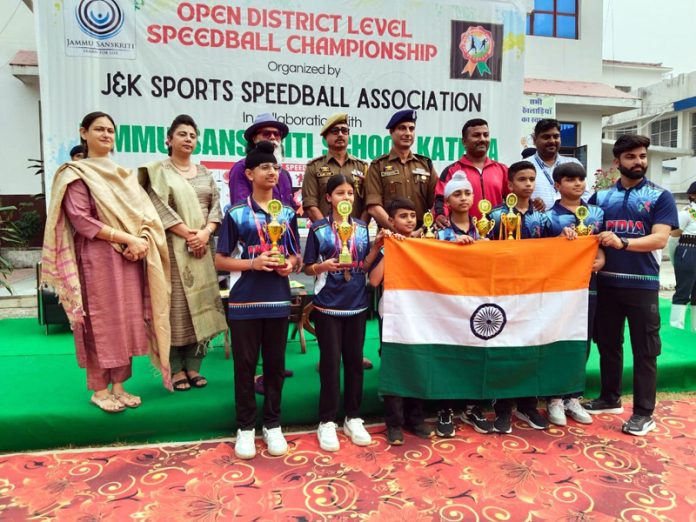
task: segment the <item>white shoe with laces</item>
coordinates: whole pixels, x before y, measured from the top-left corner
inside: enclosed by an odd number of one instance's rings
[[[344,422],[343,429],[344,433],[348,436],[355,445],[360,446],[366,446],[370,444],[372,440],[371,436],[364,427],[364,421],[360,418],[355,418],[349,419],[346,417]]]
[[[320,448],[325,451],[334,452],[340,450],[340,445],[336,431],[336,424],[332,422],[325,422],[319,424],[317,432]]]
[[[238,429],[236,439],[234,450],[237,457],[241,459],[250,459],[254,458],[256,454],[255,439],[255,429],[245,430]]]
[[[593,420],[590,414],[585,410],[580,402],[579,398],[570,398],[565,401],[565,409],[568,413],[576,422],[584,424],[592,424]]]
[[[548,406],[548,420],[552,423],[559,426],[566,426],[567,422],[563,400],[560,398],[554,398],[549,401]]]
[[[283,434],[281,427],[267,429],[264,425],[263,430],[263,439],[267,446],[269,454],[273,456],[281,456],[286,454],[288,450],[288,446]]]

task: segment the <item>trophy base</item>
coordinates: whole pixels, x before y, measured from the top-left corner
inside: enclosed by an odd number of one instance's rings
[[[348,253],[349,254],[345,254],[341,253],[339,256],[339,263],[342,264],[352,264],[353,262],[352,255]]]
[[[279,265],[284,266],[286,263],[286,259],[284,255],[279,253],[280,254],[278,254],[274,256],[276,260]]]

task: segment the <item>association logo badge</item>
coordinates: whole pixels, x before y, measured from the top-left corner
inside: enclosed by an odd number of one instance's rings
[[[81,0],[76,7],[76,18],[79,25],[84,33],[94,38],[101,40],[105,40],[114,37],[122,30],[125,17],[118,3],[114,0]]]
[[[120,0],[64,0],[64,15],[66,52],[67,56],[135,59],[135,5],[132,1]]]
[[[503,29],[502,25],[462,21],[452,21],[451,53],[450,64],[450,77],[454,79],[477,80],[487,80],[500,81],[502,65],[502,45]]]

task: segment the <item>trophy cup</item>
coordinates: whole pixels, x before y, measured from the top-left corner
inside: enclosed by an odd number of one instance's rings
[[[434,222],[434,218],[431,212],[429,211],[424,213],[423,218],[424,233],[423,237],[428,238],[435,238],[435,234],[433,232],[432,227]]]
[[[521,218],[514,212],[514,208],[516,205],[518,200],[516,194],[510,193],[506,198],[505,203],[508,208],[508,213],[501,213],[501,223],[499,239],[505,239],[512,240],[521,238]]]
[[[266,224],[265,227],[269,238],[272,244],[271,253],[275,255],[277,260],[280,265],[285,265],[286,263],[285,255],[278,249],[278,242],[284,233],[286,232],[287,226],[278,222],[277,217],[282,210],[282,204],[279,200],[273,199],[268,204],[268,212],[272,218],[271,222]]]
[[[584,220],[589,216],[589,209],[585,206],[581,205],[576,209],[575,214],[579,222],[575,228],[576,231],[579,236],[584,236],[593,234],[594,229],[594,225],[590,225],[588,226],[584,224]]]
[[[481,218],[477,220],[477,218],[473,217],[472,221],[477,230],[480,237],[484,239],[495,226],[495,220],[488,219],[487,215],[492,209],[492,204],[487,199],[481,199],[478,204],[478,208],[481,213]]]
[[[334,223],[334,226],[339,237],[342,243],[342,248],[339,257],[339,264],[352,264],[353,260],[352,255],[348,247],[348,242],[353,234],[353,225],[349,222],[349,217],[352,212],[352,205],[349,201],[345,200],[340,202],[339,202],[336,208],[338,213],[343,217],[342,222],[339,224]]]

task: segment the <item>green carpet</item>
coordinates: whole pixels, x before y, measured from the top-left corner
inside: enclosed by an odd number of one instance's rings
[[[173,394],[164,390],[145,356],[134,360],[134,376],[129,382],[128,390],[143,397],[141,408],[114,415],[108,415],[89,403],[90,392],[86,388],[85,371],[77,367],[71,333],[65,328],[51,327],[50,335],[33,319],[6,319],[0,321],[0,361],[4,367],[0,399],[0,452],[60,447],[108,444],[118,442],[156,442],[193,440],[231,435],[235,425],[232,359],[226,361],[220,340],[206,359],[202,371],[210,383],[205,389]],[[315,367],[319,356],[316,341],[308,335],[307,354],[301,355],[298,341],[289,341],[287,349],[287,367],[295,372],[295,376],[286,380],[283,396],[283,425],[314,425],[317,420],[319,381]],[[696,390],[696,334],[671,328],[668,324],[669,302],[661,301],[663,353],[659,359],[658,389],[662,391]],[[368,323],[365,353],[375,364],[375,369],[365,372],[363,413],[365,417],[381,415],[381,404],[376,394],[379,362],[377,320]],[[598,354],[594,347],[587,368],[587,397],[596,396],[599,387]],[[630,394],[632,383],[632,358],[629,350],[625,352],[624,391]],[[259,395],[259,412],[263,400]]]

